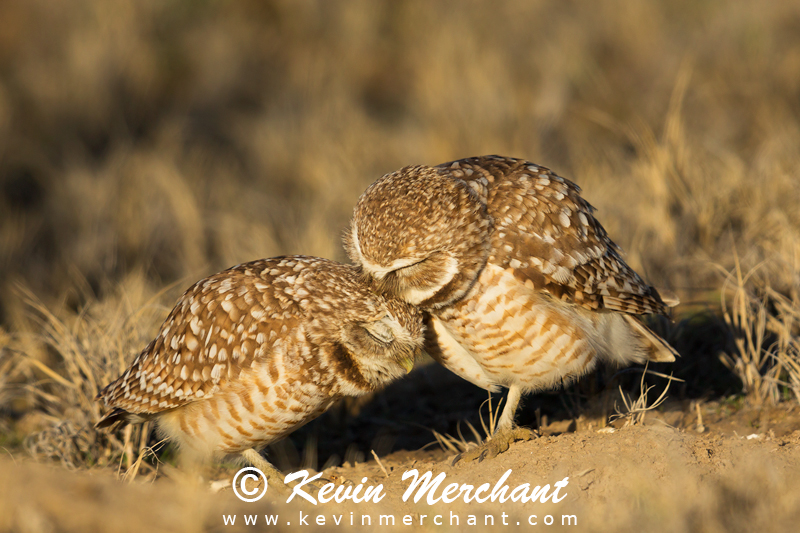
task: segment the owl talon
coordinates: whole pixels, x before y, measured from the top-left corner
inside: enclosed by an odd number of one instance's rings
[[[517,427],[512,429],[498,431],[488,440],[481,445],[473,449],[458,455],[453,461],[451,466],[455,466],[457,462],[463,461],[467,462],[476,461],[479,463],[487,459],[491,459],[508,450],[512,442],[524,440],[530,440],[535,436],[534,432],[526,428]]]

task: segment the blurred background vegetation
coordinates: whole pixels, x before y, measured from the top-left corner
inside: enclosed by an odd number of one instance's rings
[[[91,398],[143,348],[183,289],[199,278],[237,263],[264,257],[298,253],[345,260],[339,241],[359,193],[380,175],[410,164],[436,164],[457,158],[494,153],[529,159],[577,182],[629,262],[651,282],[680,294],[679,322],[665,333],[686,356],[684,377],[711,389],[722,359],[749,394],[764,384],[757,400],[797,391],[797,343],[800,229],[800,3],[784,0],[665,0],[438,2],[410,1],[339,1],[1,0],[0,11],[0,429],[7,442],[49,430],[69,435],[75,454],[99,437],[76,438],[99,414]],[[117,451],[140,441],[128,434],[118,441]],[[715,394],[737,392],[725,384]]]

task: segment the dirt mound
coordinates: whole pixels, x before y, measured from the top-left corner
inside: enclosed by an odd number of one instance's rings
[[[363,498],[366,488],[382,485],[380,501],[308,503],[297,494],[291,503],[271,489],[259,502],[243,503],[228,488],[214,495],[204,488],[160,477],[155,483],[120,483],[106,471],[75,472],[7,459],[0,460],[0,525],[3,531],[177,531],[296,530],[298,526],[319,524],[339,530],[364,530],[367,526],[402,529],[409,525],[432,531],[468,528],[471,524],[526,528],[550,524],[576,531],[790,531],[800,518],[800,500],[794,481],[800,473],[800,430],[778,438],[757,432],[747,436],[728,435],[712,430],[703,434],[657,424],[599,431],[587,429],[518,443],[496,459],[451,466],[453,456],[442,452],[397,452],[379,460],[324,470],[321,479],[345,485]],[[432,481],[444,473],[442,481],[415,501],[420,485],[403,501],[415,475],[403,480],[403,473],[415,470],[420,477],[430,471]],[[316,501],[324,481],[317,481],[317,486],[305,491]],[[526,502],[537,486],[542,488],[535,500]],[[509,487],[492,502],[492,491],[502,492],[502,484]],[[477,491],[484,482],[490,485],[484,492]],[[556,492],[556,482],[567,483]],[[246,524],[255,517],[255,526]]]

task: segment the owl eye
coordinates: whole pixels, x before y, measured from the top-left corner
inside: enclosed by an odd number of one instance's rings
[[[421,267],[426,266],[434,260],[440,254],[437,252],[435,252],[430,255],[414,263],[408,265],[404,267],[398,268],[392,272],[403,276],[412,275],[418,272]]]
[[[412,273],[424,263],[428,260],[424,259],[417,262],[397,269],[392,272],[402,275],[406,275]]]
[[[362,327],[373,340],[383,344],[390,344],[394,339],[394,334],[391,327],[392,318],[388,315],[380,320],[363,324]]]

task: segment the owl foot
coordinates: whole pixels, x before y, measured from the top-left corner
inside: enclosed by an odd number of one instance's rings
[[[497,431],[488,441],[478,447],[460,454],[455,457],[451,465],[454,466],[461,461],[470,462],[476,460],[481,463],[484,459],[491,459],[504,452],[509,448],[511,443],[522,440],[531,440],[535,435],[533,431],[529,429],[520,427]]]
[[[287,484],[283,481],[284,477],[282,473],[273,467],[268,470],[262,470],[267,477],[270,490],[274,490],[278,494],[285,497],[291,494],[293,490],[292,487]],[[267,468],[265,464],[263,468]]]
[[[279,477],[273,477],[268,474],[267,480],[270,491],[280,496],[285,497],[291,494],[292,488],[284,483]],[[228,490],[232,488],[233,484],[236,479],[228,478],[210,482],[208,486],[212,493],[216,493]],[[260,480],[256,483],[252,483],[247,485],[248,490],[255,490],[255,494],[263,491],[263,480]]]
[[[283,482],[284,475],[272,465],[254,449],[249,449],[242,452],[242,456],[253,466],[260,470],[266,479],[270,488],[275,490],[279,494],[286,496],[292,493],[292,488]]]

